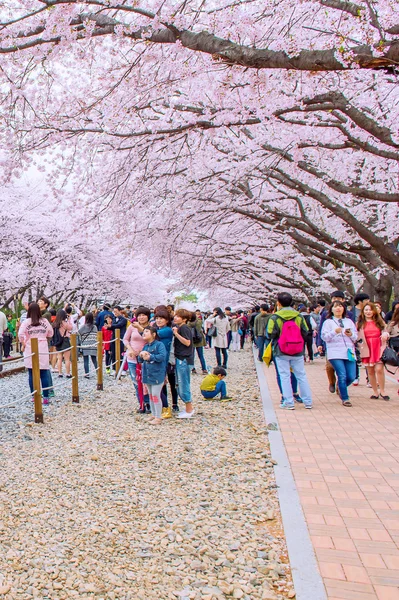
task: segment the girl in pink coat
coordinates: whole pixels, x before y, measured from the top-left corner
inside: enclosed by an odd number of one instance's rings
[[[48,404],[49,393],[48,389],[52,383],[49,377],[49,352],[47,339],[52,337],[53,333],[53,329],[47,319],[41,317],[41,310],[37,303],[32,302],[29,306],[26,319],[21,323],[18,334],[19,340],[23,346],[24,360],[25,367],[28,369],[29,383],[31,393],[33,393],[32,361],[31,338],[38,338],[40,372],[41,386],[43,390],[44,404]]]

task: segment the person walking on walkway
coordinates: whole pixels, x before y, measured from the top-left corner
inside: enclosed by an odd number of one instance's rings
[[[344,407],[352,407],[348,394],[348,386],[352,384],[356,377],[356,367],[355,348],[354,344],[357,339],[357,331],[352,320],[346,317],[346,307],[343,302],[335,301],[330,307],[327,318],[323,325],[321,336],[326,345],[327,351],[327,358],[333,367],[337,377],[339,394]]]
[[[318,329],[317,338],[317,342],[318,350],[320,354],[324,354],[325,350],[325,345],[322,339],[321,335],[321,331],[328,314],[328,311],[325,306],[324,306],[320,314],[320,321]],[[329,384],[329,393],[336,393],[336,381],[335,370],[327,358],[326,363],[326,371]],[[344,302],[345,296],[344,292],[337,290],[331,294],[331,303],[338,301]]]
[[[279,407],[290,410],[295,409],[290,373],[292,369],[298,381],[301,397],[306,408],[312,409],[312,397],[304,366],[304,357],[305,341],[308,329],[305,321],[298,311],[291,308],[292,296],[286,292],[281,292],[277,298],[277,312],[271,316],[267,324],[267,337],[272,340],[273,355],[280,377],[284,401]]]
[[[384,321],[373,303],[367,301],[362,308],[357,325],[359,343],[361,339],[360,348],[360,354],[363,365],[367,367],[368,377],[373,390],[373,394],[370,399],[378,399],[379,397],[387,401],[391,399],[385,392],[385,379],[384,366],[381,360],[381,357],[389,338],[389,334],[386,330],[386,325]]]
[[[231,317],[230,323],[232,338],[231,351],[235,352],[240,350],[240,328],[242,325],[242,320],[239,314],[236,314]]]
[[[249,323],[247,315],[241,310],[237,311],[237,313],[240,318],[241,321],[239,330],[240,340],[240,350],[244,349],[245,341],[247,333],[248,327],[248,323]]]
[[[387,331],[390,336],[390,346],[399,354],[399,305],[397,305],[393,313],[392,318],[389,322],[387,326]]]
[[[197,312],[195,322],[190,324],[193,329],[193,342],[194,348],[198,356],[203,374],[208,374],[207,367],[204,355],[204,348],[206,345],[205,334],[204,336],[202,325],[202,318],[198,318]],[[195,375],[197,372],[195,365],[195,359],[194,364],[192,371]]]
[[[218,366],[223,366],[224,369],[227,369],[228,356],[227,345],[228,345],[227,336],[228,331],[230,331],[230,324],[228,319],[225,315],[220,307],[216,307],[213,312],[213,318],[210,320],[217,330],[217,334],[214,338],[214,343],[216,359]],[[222,354],[223,356],[223,365],[222,362]]]
[[[28,370],[28,376],[31,395],[34,391],[32,369],[32,359],[31,338],[38,338],[40,378],[43,395],[43,404],[49,404],[49,393],[50,381],[48,376],[49,372],[49,352],[48,339],[52,337],[53,333],[53,329],[48,320],[42,317],[40,307],[36,302],[31,302],[27,312],[27,317],[21,325],[18,334],[20,342],[23,346],[24,362],[25,366]]]
[[[260,311],[258,315],[254,318],[254,332],[255,340],[258,350],[258,360],[263,363],[263,354],[265,345],[266,337],[266,329],[267,323],[271,315],[269,313],[269,306],[266,304],[262,304],[260,307]]]
[[[230,324],[231,322],[232,316],[232,312],[231,307],[227,306],[224,310],[226,316],[229,321]],[[232,340],[232,333],[231,328],[227,333],[227,348],[229,351]]]

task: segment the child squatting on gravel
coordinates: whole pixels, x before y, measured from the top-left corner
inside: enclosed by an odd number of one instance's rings
[[[154,327],[149,326],[144,328],[142,333],[142,337],[145,342],[143,349],[138,356],[137,360],[142,363],[142,379],[143,383],[148,390],[150,400],[151,416],[149,423],[153,425],[157,425],[161,424],[162,403],[160,395],[166,376],[167,358],[167,354],[165,346],[158,338],[157,331]]]
[[[202,396],[206,399],[210,399],[214,398],[220,394],[222,401],[227,401],[231,399],[231,397],[227,396],[227,390],[225,381],[223,381],[227,374],[226,370],[222,367],[218,366],[213,369],[212,374],[208,374],[203,380],[200,386]]]

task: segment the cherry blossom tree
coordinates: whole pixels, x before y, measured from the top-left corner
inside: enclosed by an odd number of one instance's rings
[[[112,220],[115,229],[128,240],[132,249],[146,249],[166,274],[179,272],[187,286],[231,290],[257,299],[276,289],[295,289],[306,295],[330,290],[340,282],[353,291],[363,282],[386,302],[398,285],[398,102],[399,22],[394,0],[344,2],[340,0],[278,1],[219,2],[209,1],[177,2],[151,0],[135,3],[95,0],[83,2],[9,0],[1,9],[0,51],[5,58],[3,67],[2,138],[8,157],[3,165],[6,179],[32,166],[47,171],[53,193],[61,203],[72,197],[74,206],[100,227]]]
[[[66,301],[77,301],[82,307],[102,298],[110,301],[129,300],[139,303],[157,303],[164,297],[167,281],[158,275],[151,278],[152,265],[141,257],[127,257],[119,245],[114,243],[111,232],[104,232],[103,237],[82,221],[73,216],[73,210],[49,209],[47,197],[39,190],[24,183],[21,190],[9,187],[2,190],[0,201],[0,229],[2,233],[0,244],[0,304],[8,307],[17,296],[31,300],[45,293],[55,306]]]

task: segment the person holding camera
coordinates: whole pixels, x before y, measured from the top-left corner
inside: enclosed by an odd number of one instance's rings
[[[356,342],[358,335],[355,325],[352,320],[346,316],[346,307],[344,303],[340,301],[335,301],[331,305],[321,331],[321,338],[325,342],[327,358],[334,370],[338,381],[338,390],[343,406],[351,408],[352,404],[349,399],[348,388],[356,379],[356,360],[354,343]]]

